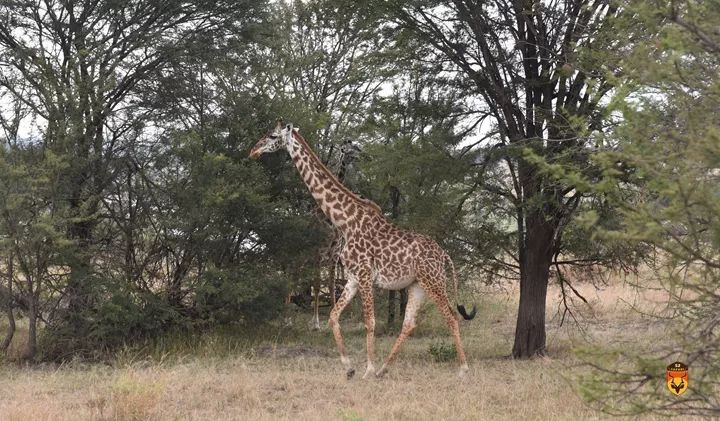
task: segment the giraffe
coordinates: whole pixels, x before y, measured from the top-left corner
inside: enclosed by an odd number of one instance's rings
[[[382,377],[396,357],[403,343],[416,327],[417,312],[427,296],[433,301],[444,318],[451,332],[460,364],[460,377],[469,370],[459,331],[459,320],[450,306],[446,289],[445,263],[450,263],[457,302],[457,281],[452,260],[436,242],[427,236],[397,228],[385,219],[378,205],[353,193],[323,164],[297,129],[290,124],[284,127],[280,120],[276,127],[258,141],[248,156],[254,160],[263,154],[283,149],[287,150],[300,175],[323,212],[344,237],[344,246],[340,256],[347,279],[345,288],[331,311],[329,321],[348,380],[356,373],[347,353],[339,322],[340,314],[359,291],[361,300],[366,331],[367,364],[363,379],[373,376]],[[375,371],[374,331],[375,327],[373,286],[395,290],[408,288],[408,299],[403,323],[400,334],[379,370]],[[467,320],[474,318],[476,307],[468,314],[462,305],[457,305],[458,313]]]

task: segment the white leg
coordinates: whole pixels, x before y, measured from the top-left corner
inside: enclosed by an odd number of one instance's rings
[[[375,328],[374,305],[372,283],[365,281],[366,282],[360,285],[360,295],[363,302],[363,312],[366,330],[367,367],[362,379],[366,379],[375,373],[375,368],[373,362],[375,358],[374,349],[374,332]]]
[[[430,294],[430,298],[434,301],[438,309],[439,313],[443,315],[446,320],[454,342],[460,364],[460,369],[459,376],[462,378],[469,369],[460,336],[459,324],[456,314],[452,308],[450,307],[446,293],[444,291],[440,294]]]
[[[403,343],[410,335],[416,326],[416,321],[417,313],[423,302],[425,297],[425,292],[421,286],[417,283],[413,283],[408,289],[408,297],[403,324],[400,334],[386,360],[380,369],[376,374],[379,378],[387,372],[387,368],[395,359]]]
[[[312,330],[320,330],[319,313],[319,303],[320,287],[312,286],[313,294],[313,305],[314,313],[312,321]]]
[[[350,359],[347,355],[343,338],[341,333],[339,319],[342,312],[347,305],[357,293],[358,287],[357,279],[348,274],[348,281],[340,297],[331,311],[329,320],[329,324],[332,329],[341,358],[341,360],[347,371],[348,380],[354,375],[354,370]]]

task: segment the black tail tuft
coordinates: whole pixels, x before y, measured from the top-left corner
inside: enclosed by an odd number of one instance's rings
[[[477,310],[476,305],[473,305],[472,311],[468,314],[464,306],[465,305],[457,305],[457,309],[460,315],[466,320],[471,320],[475,317],[476,313]]]

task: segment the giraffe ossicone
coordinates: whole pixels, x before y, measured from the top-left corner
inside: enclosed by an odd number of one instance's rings
[[[323,164],[297,129],[278,121],[276,127],[260,139],[250,152],[250,158],[256,159],[263,154],[283,149],[287,150],[301,177],[322,211],[342,234],[345,244],[340,256],[347,275],[348,281],[340,297],[331,311],[329,321],[348,379],[352,377],[355,371],[347,354],[339,322],[342,311],[359,291],[367,334],[367,368],[363,378],[370,377],[373,373],[380,377],[386,373],[389,365],[394,361],[403,343],[416,327],[417,313],[425,298],[429,297],[435,304],[449,326],[461,366],[460,375],[468,371],[465,353],[461,342],[458,319],[449,303],[446,286],[446,263],[450,265],[457,300],[457,282],[453,262],[445,251],[432,239],[424,235],[398,228],[385,219],[379,206],[370,200],[358,196],[341,183],[333,173]],[[408,300],[401,332],[380,370],[375,371],[374,336],[375,323],[373,293],[374,284],[384,289],[398,290],[408,287]],[[459,314],[468,321],[475,316],[475,308],[468,314],[463,306],[456,302]]]

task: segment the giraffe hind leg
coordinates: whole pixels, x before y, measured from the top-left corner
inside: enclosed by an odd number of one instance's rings
[[[366,329],[367,365],[366,371],[362,378],[367,379],[375,371],[373,362],[375,358],[374,347],[374,343],[375,339],[374,334],[375,322],[374,311],[373,286],[368,278],[361,282],[360,289],[360,295],[362,300],[364,320]]]
[[[382,377],[387,371],[389,365],[393,362],[405,340],[409,337],[416,326],[416,321],[417,313],[425,298],[425,290],[417,283],[413,283],[408,289],[408,300],[406,305],[405,316],[400,334],[384,363],[380,369],[376,374],[377,377]]]
[[[443,267],[442,260],[438,262],[432,261],[420,268],[419,273],[419,281],[435,304],[439,312],[444,318],[448,326],[455,345],[458,359],[461,365],[459,376],[463,376],[468,370],[468,367],[464,350],[460,336],[459,322],[456,314],[450,306],[447,294],[446,285],[446,280]]]
[[[445,290],[437,288],[429,291],[430,298],[434,301],[440,314],[445,318],[453,338],[459,361],[461,365],[459,376],[462,376],[469,370],[460,336],[459,324],[458,320],[449,304],[448,298]]]

